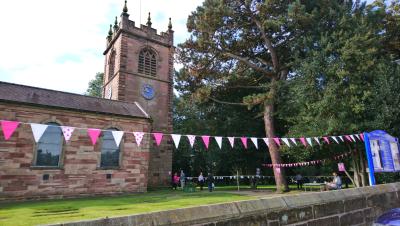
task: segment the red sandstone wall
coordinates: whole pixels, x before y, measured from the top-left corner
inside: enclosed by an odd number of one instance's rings
[[[129,23],[119,35],[113,37],[115,40],[111,42],[106,52],[106,59],[108,59],[112,49],[116,49],[116,75],[109,81],[105,79],[105,91],[107,92],[108,87],[112,87],[113,99],[131,102],[138,102],[151,117],[153,121],[152,126],[152,131],[160,131],[166,133],[172,133],[172,98],[173,57],[174,47],[172,46],[173,42],[173,33],[165,33],[158,35],[156,30],[145,26],[136,28],[133,21],[129,21]],[[169,173],[172,167],[172,143],[169,139],[164,139],[162,143],[158,148],[154,143],[151,147],[149,169],[149,180],[148,182],[150,186],[170,185],[170,177]],[[154,77],[138,73],[138,57],[141,50],[146,47],[149,47],[157,53],[157,76]],[[155,97],[151,100],[146,100],[141,94],[144,84],[149,84],[155,89]],[[106,64],[106,75],[108,69]]]
[[[147,179],[149,160],[149,135],[145,135],[141,147],[137,147],[133,134],[126,134],[121,144],[121,165],[119,169],[108,170],[100,169],[100,138],[94,148],[85,130],[76,130],[68,143],[64,143],[62,151],[62,167],[54,169],[40,169],[32,165],[34,156],[35,142],[29,125],[20,125],[9,141],[5,141],[1,130],[0,145],[0,199],[38,198],[44,198],[58,196],[71,196],[105,194],[125,192],[145,192],[147,188]],[[111,127],[115,127],[125,131],[149,131],[150,127],[148,120],[72,111],[42,108],[38,107],[0,103],[0,120],[15,120],[23,122],[42,123],[54,121],[62,125],[77,127],[106,129]],[[42,180],[43,174],[49,174],[51,178],[47,181]],[[113,174],[111,179],[106,179],[106,174]]]

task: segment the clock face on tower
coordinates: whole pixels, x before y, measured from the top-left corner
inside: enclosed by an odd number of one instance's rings
[[[150,100],[154,98],[155,94],[154,88],[150,85],[148,84],[144,84],[142,88],[142,92],[141,93],[144,98],[148,100]]]

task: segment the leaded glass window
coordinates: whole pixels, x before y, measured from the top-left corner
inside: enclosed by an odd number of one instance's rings
[[[117,131],[117,129],[108,129],[107,131],[103,131],[102,134],[101,158],[100,165],[101,168],[108,168],[119,167],[120,148],[117,145],[112,134],[112,131]]]
[[[37,144],[36,149],[36,160],[35,165],[38,166],[56,167],[60,166],[60,158],[62,150],[63,140],[63,135],[61,129],[57,123],[47,123],[48,126]]]

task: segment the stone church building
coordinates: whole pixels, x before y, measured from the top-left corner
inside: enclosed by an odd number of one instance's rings
[[[172,144],[168,136],[164,138],[160,146],[156,146],[152,135],[147,133],[139,147],[135,141],[135,136],[126,132],[119,147],[116,145],[111,134],[114,130],[126,131],[155,132],[172,133],[172,104],[173,56],[174,52],[173,39],[174,34],[170,20],[166,31],[159,34],[152,26],[150,14],[146,25],[136,26],[134,21],[130,21],[126,1],[122,14],[110,28],[106,41],[103,89],[103,98],[99,98],[15,84],[0,82],[0,120],[17,121],[21,123],[8,141],[0,136],[0,200],[62,197],[137,192],[145,192],[148,186],[164,186],[169,184],[172,164]],[[70,126],[80,128],[97,128],[103,130],[96,144],[92,144],[85,129],[76,129],[68,143],[64,139],[60,126]],[[26,123],[50,124],[38,142],[34,140],[30,125]]]

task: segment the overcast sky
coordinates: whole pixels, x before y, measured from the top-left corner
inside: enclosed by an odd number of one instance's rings
[[[65,91],[83,94],[86,90],[89,81],[95,76],[96,72],[103,72],[103,64],[104,58],[102,53],[105,49],[105,40],[110,23],[114,22],[115,16],[119,16],[122,11],[124,0],[16,0],[14,1],[1,1],[0,6],[0,81],[3,81]],[[204,0],[140,0],[128,0],[129,18],[137,23],[141,20],[142,24],[146,23],[147,13],[151,11],[153,25],[159,32],[167,30],[168,18],[172,16],[173,26],[175,33],[175,44],[182,42],[189,36],[185,26],[187,17]]]
[[[114,22],[115,15],[119,17],[122,11],[124,0],[17,0],[15,1],[1,1],[0,6],[0,81],[3,81],[77,93],[84,93],[90,80],[95,76],[96,72],[103,72],[104,57],[102,54],[105,49],[106,38],[109,24]],[[188,36],[186,25],[187,16],[201,4],[203,0],[142,0],[140,14],[140,0],[128,0],[129,17],[138,24],[141,18],[142,24],[146,23],[148,11],[151,11],[153,26],[159,32],[167,30],[168,18],[172,16],[173,28],[175,32],[175,44],[184,41]]]

